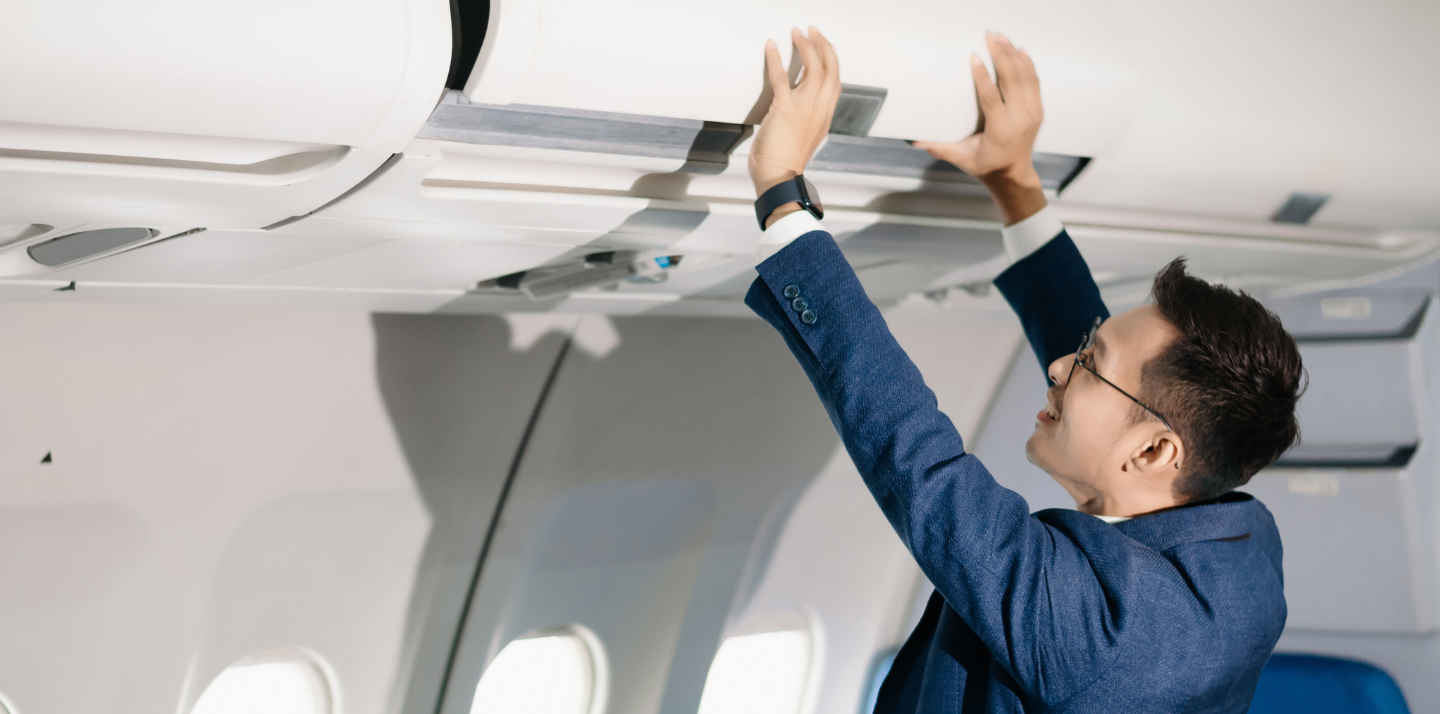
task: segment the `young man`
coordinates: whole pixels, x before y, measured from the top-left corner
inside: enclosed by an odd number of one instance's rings
[[[1038,81],[1030,58],[1001,35],[987,38],[999,86],[977,56],[971,59],[984,130],[956,144],[921,145],[985,182],[1005,218],[1004,245],[1013,264],[994,281],[1016,312],[1052,384],[1026,454],[1072,495],[1079,509],[1030,512],[1020,496],[999,486],[963,442],[868,298],[830,235],[802,205],[816,198],[800,176],[827,131],[840,90],[837,54],[814,28],[792,38],[805,64],[804,78],[792,90],[773,42],[766,47],[767,72],[776,94],[749,156],[767,253],[745,301],[779,331],[809,376],[863,478],[893,526],[937,590],[882,687],[876,712],[1245,712],[1285,620],[1279,536],[1269,512],[1253,497],[1232,491],[1286,450],[1299,436],[1294,414],[1303,372],[1297,348],[1276,317],[1250,298],[1190,277],[1178,259],[1155,278],[1152,302],[1109,319],[1087,265],[1047,205],[1029,156],[1042,118]]]

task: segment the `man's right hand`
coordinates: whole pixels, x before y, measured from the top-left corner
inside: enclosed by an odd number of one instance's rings
[[[1007,226],[1015,224],[1044,208],[1047,202],[1032,160],[1033,145],[1043,118],[1038,76],[1027,52],[1016,48],[1004,35],[988,34],[986,38],[998,80],[997,87],[978,54],[971,57],[971,66],[981,113],[981,129],[963,140],[952,143],[914,142],[915,146],[926,150],[935,158],[950,162],[986,185],[1001,211]]]
[[[772,103],[758,130],[749,155],[748,168],[758,196],[771,187],[801,174],[827,134],[841,91],[838,57],[833,47],[817,28],[811,27],[808,37],[797,29],[792,31],[791,38],[804,63],[804,73],[796,87],[792,88],[776,44],[772,40],[766,44],[766,75],[774,93]],[[791,212],[800,210],[798,203],[791,203],[776,210],[770,217],[771,222]]]

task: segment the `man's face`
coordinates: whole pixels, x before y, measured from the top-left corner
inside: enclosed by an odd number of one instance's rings
[[[1094,500],[1096,494],[1113,490],[1125,464],[1160,423],[1152,418],[1134,422],[1131,415],[1136,403],[1080,366],[1072,371],[1074,354],[1059,358],[1047,368],[1053,385],[1048,392],[1048,404],[1037,414],[1036,429],[1026,444],[1027,458],[1066,488],[1079,505]],[[1094,346],[1087,351],[1087,362],[1102,376],[1126,392],[1140,399],[1141,368],[1162,352],[1177,335],[1173,327],[1163,319],[1153,305],[1146,304],[1106,320],[1098,330]],[[1082,335],[1075,336],[1077,346]]]

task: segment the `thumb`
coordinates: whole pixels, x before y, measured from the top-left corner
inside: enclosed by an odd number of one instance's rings
[[[964,141],[958,142],[932,142],[916,141],[912,144],[918,148],[924,150],[934,158],[946,161],[953,161],[953,158],[966,151],[963,147]]]
[[[973,135],[958,142],[943,143],[915,141],[913,145],[926,151],[934,158],[951,163],[963,170],[968,170],[974,163],[975,157],[978,151],[982,135]]]

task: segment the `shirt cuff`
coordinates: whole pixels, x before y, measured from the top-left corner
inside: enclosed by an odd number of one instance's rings
[[[758,247],[759,258],[763,260],[778,252],[799,237],[811,232],[825,230],[821,222],[806,210],[801,210],[789,214],[777,220],[765,230]]]
[[[1021,260],[1038,250],[1065,230],[1052,206],[1047,205],[1035,214],[1015,224],[1002,229],[1002,239],[1006,255],[1012,264]],[[776,226],[782,221],[777,221]]]

